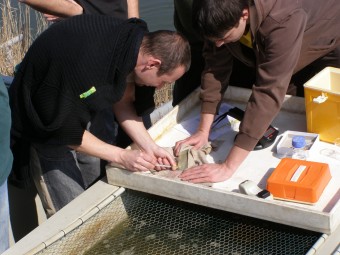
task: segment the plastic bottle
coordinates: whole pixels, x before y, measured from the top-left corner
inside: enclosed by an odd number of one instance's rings
[[[292,141],[293,150],[292,157],[293,159],[306,160],[308,156],[308,152],[305,147],[306,147],[306,143],[305,138],[304,136],[293,136]]]

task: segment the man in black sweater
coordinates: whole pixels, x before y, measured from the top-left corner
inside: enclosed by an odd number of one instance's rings
[[[139,19],[119,20],[109,16],[81,15],[54,24],[36,39],[25,56],[10,88],[10,100],[13,121],[12,132],[14,140],[24,140],[30,143],[31,172],[46,211],[50,215],[64,206],[88,187],[87,176],[92,174],[78,167],[77,154],[87,154],[112,162],[132,171],[145,171],[151,169],[162,170],[155,164],[170,164],[175,166],[175,161],[165,150],[155,144],[147,132],[137,112],[141,112],[137,90],[147,90],[157,88],[175,81],[187,71],[190,65],[190,47],[186,39],[176,32],[164,31],[148,32],[145,22]],[[109,144],[99,139],[88,131],[88,125],[97,113],[107,108],[112,108],[116,118],[121,125],[137,146],[139,150],[125,150]],[[144,96],[143,100],[149,100],[153,104],[152,93],[149,98]],[[137,84],[146,84],[138,88]]]

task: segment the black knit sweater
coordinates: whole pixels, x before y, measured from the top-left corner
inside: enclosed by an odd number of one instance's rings
[[[139,50],[143,36],[147,29],[146,23],[139,19],[119,20],[109,16],[81,15],[54,24],[40,35],[33,43],[21,64],[10,89],[10,100],[13,121],[12,132],[14,136],[20,137],[32,142],[69,145],[74,144],[81,144],[83,134],[87,124],[95,113],[111,106],[122,98],[126,87],[126,77],[135,67]],[[90,89],[95,86],[95,92],[84,98],[79,97]]]
[[[86,14],[97,14],[113,16],[117,18],[126,19],[127,19],[127,8],[128,10],[127,4],[127,0],[94,0],[76,0],[83,8],[83,13]]]

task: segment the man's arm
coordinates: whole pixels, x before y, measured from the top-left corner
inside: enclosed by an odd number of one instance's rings
[[[235,145],[248,150],[252,150],[264,134],[269,126],[280,111],[283,102],[295,67],[298,61],[304,33],[306,18],[304,11],[299,10],[285,19],[285,22],[275,26],[271,25],[268,29],[262,28],[267,32],[259,37],[258,41],[263,43],[258,47],[261,49],[257,59],[257,67],[256,82],[252,89],[252,93],[248,101],[243,119],[240,126],[240,131],[235,141]]]
[[[115,165],[123,167],[131,171],[147,171],[155,168],[156,161],[149,155],[138,150],[126,150],[106,143],[102,141],[93,135],[89,132],[85,130],[82,139],[81,145],[70,145],[69,147],[77,151],[93,156],[100,158],[115,164]]]
[[[225,46],[217,47],[211,42],[206,41],[203,48],[203,56],[205,61],[205,65],[204,69],[202,73],[201,84],[201,92],[200,96],[201,102],[201,113],[207,113],[216,114],[218,110],[218,107],[229,84],[229,80],[231,75],[233,63],[233,56]]]
[[[153,140],[147,131],[142,121],[142,118],[137,116],[136,111],[133,104],[134,98],[134,88],[135,84],[130,82],[131,83],[127,83],[127,87],[123,97],[120,101],[114,104],[113,109],[116,117],[121,126],[138,147],[142,151],[153,157],[157,160],[159,164],[170,164],[175,167],[176,163],[174,158],[167,152],[157,145]]]
[[[177,142],[174,151],[175,155],[178,155],[180,148],[184,145],[192,145],[196,149],[197,149],[203,146],[207,143],[212,123],[213,123],[214,117],[218,110],[218,108],[224,93],[229,83],[229,80],[231,73],[233,61],[233,57],[225,47],[215,47],[213,43],[206,41],[203,50],[203,54],[205,61],[205,67],[202,73],[200,98],[201,102],[201,114],[200,123],[195,133],[191,137]]]
[[[79,15],[83,13],[83,9],[80,5],[75,2],[71,0],[19,0],[19,2],[29,5],[29,6],[38,11],[44,13],[60,17],[68,17],[76,15]]]
[[[235,173],[238,168],[247,157],[249,155],[249,151],[241,148],[234,145],[229,152],[224,162],[219,164],[205,164],[193,167],[185,171],[179,176],[182,180],[187,181],[194,183],[215,182],[220,182],[224,181],[228,179]]]
[[[146,130],[143,124],[141,117],[137,116],[133,103],[134,99],[134,82],[128,82],[124,94],[123,98],[118,102],[113,105],[113,110],[118,121],[129,136],[137,145],[142,150],[148,151],[147,146],[153,144],[153,141],[149,134]]]
[[[183,140],[176,142],[174,149],[174,153],[177,157],[178,156],[180,152],[182,146],[187,145],[191,145],[195,149],[199,149],[208,143],[208,140],[212,123],[213,123],[214,118],[214,114],[206,114],[202,113],[200,117],[200,122],[196,132],[191,136]]]
[[[128,18],[135,18],[133,17],[139,18],[139,0],[127,0],[128,12]]]
[[[141,118],[137,116],[132,103],[134,96],[134,84],[128,82],[123,98],[112,106],[116,117],[129,136],[133,139],[141,150],[127,150],[105,143],[93,135],[89,132],[85,130],[82,137],[82,144],[77,146],[73,145],[70,145],[71,148],[77,151],[106,160],[117,165],[125,168],[131,171],[146,171],[155,168],[158,158],[155,156],[157,155],[166,157],[165,153],[159,150],[159,147],[155,144],[142,123]],[[170,164],[176,164],[173,159]],[[168,164],[169,160],[164,163]]]

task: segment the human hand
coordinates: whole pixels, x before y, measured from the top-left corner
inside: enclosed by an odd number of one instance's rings
[[[201,131],[197,131],[196,133],[189,137],[183,140],[176,142],[174,149],[174,155],[178,156],[182,147],[182,146],[189,145],[193,146],[194,147],[192,148],[197,150],[203,146],[208,143],[208,141],[209,133],[208,133]]]
[[[122,151],[119,158],[121,159],[117,163],[122,166],[128,170],[135,172],[138,171],[149,171],[150,169],[154,169],[155,165],[157,162],[155,157],[151,156],[147,153],[137,150],[122,150]]]
[[[149,153],[155,157],[157,158],[157,164],[154,169],[158,171],[168,169],[169,171],[169,167],[166,166],[171,166],[171,170],[175,170],[177,169],[177,165],[175,160],[171,154],[163,148],[155,144],[155,146],[151,147]]]
[[[220,182],[224,181],[228,179],[232,176],[236,169],[231,169],[227,167],[225,163],[221,164],[205,164],[197,166],[192,167],[185,170],[179,177],[181,180],[186,181],[193,183],[211,183]]]

